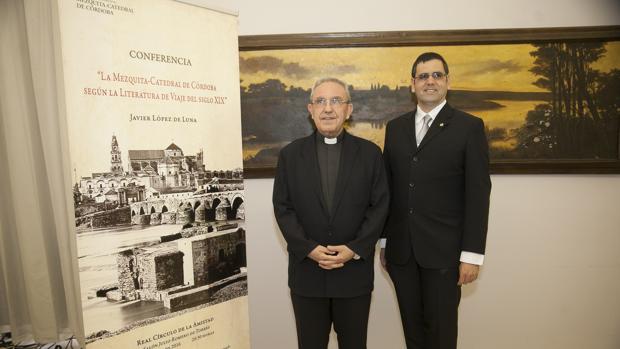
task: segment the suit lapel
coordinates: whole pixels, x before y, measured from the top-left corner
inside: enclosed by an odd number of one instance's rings
[[[427,144],[432,141],[433,138],[444,130],[448,126],[449,122],[453,115],[453,109],[446,103],[437,116],[431,125],[431,126],[422,140],[420,144],[417,148],[416,152],[418,152]],[[414,123],[414,139],[415,137],[415,121]]]
[[[416,129],[415,128],[415,115],[416,111],[414,109],[414,111],[410,113],[406,119],[406,126],[404,130],[403,131],[407,133],[407,139],[409,140],[411,148],[415,153],[417,150]]]
[[[321,184],[321,175],[318,162],[318,158],[316,152],[316,136],[314,133],[308,137],[307,137],[302,151],[302,155],[307,168],[306,172],[309,186],[316,195],[326,216],[329,217],[329,213],[323,197],[323,194]]]
[[[356,160],[356,158],[359,148],[357,141],[343,130],[344,134],[343,140],[342,151],[340,158],[340,162],[336,187],[333,203],[333,214],[329,221],[332,221],[336,215],[341,200],[344,194],[346,187],[349,182],[349,178],[352,172],[353,165]]]

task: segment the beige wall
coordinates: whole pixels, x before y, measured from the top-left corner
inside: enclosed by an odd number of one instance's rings
[[[460,310],[460,349],[523,349],[620,348],[620,175],[497,175],[492,178],[493,186],[487,255],[479,282],[465,288]],[[450,0],[438,1],[386,0],[369,2],[346,1],[206,0],[207,4],[239,11],[240,35],[341,31],[419,30],[620,25],[620,4],[617,0],[477,1]],[[246,205],[252,348],[257,349],[294,348],[296,341],[293,317],[286,284],[286,248],[274,222],[271,205],[272,179],[246,180]],[[369,348],[404,348],[397,308],[389,279],[377,266],[376,283],[370,319]]]
[[[575,176],[545,175],[535,176],[493,175],[492,201],[486,262],[478,282],[465,288],[460,310],[460,349],[551,349],[620,348],[620,176]],[[270,204],[272,179],[246,180],[246,218],[250,228],[247,235],[252,342],[255,349],[295,348],[294,321],[288,297],[285,247],[275,225]],[[396,305],[390,281],[377,265],[369,332],[369,348],[404,348]]]

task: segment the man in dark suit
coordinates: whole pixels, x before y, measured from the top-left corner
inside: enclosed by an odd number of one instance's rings
[[[311,135],[297,140],[284,147],[280,152],[274,184],[273,199],[275,217],[286,241],[289,254],[289,284],[296,323],[299,349],[327,349],[332,323],[337,334],[340,349],[355,349],[366,348],[367,325],[374,278],[373,263],[376,242],[381,234],[387,213],[389,197],[386,175],[380,149],[372,143],[349,134],[343,129],[344,121],[350,117],[352,110],[348,86],[339,79],[326,78],[317,81],[313,87],[308,108],[317,130]]]
[[[419,56],[413,64],[411,85],[418,102],[416,110],[401,116],[388,123],[385,136],[384,157],[391,196],[391,206],[384,233],[386,246],[381,251],[381,262],[388,272],[394,284],[399,305],[407,348],[456,348],[457,341],[458,307],[461,295],[461,285],[474,282],[484,258],[491,184],[488,169],[488,148],[483,120],[451,107],[445,100],[449,86],[448,65],[442,56],[431,51]]]

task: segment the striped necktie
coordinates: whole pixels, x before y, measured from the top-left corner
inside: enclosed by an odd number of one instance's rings
[[[422,124],[422,125],[416,137],[418,147],[422,140],[429,129],[429,123],[431,119],[431,115],[427,114],[423,117]]]

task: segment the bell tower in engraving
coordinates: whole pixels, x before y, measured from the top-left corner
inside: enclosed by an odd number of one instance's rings
[[[111,145],[111,172],[116,175],[122,175],[123,173],[123,169],[122,165],[121,154],[116,137],[117,136],[113,135]]]

